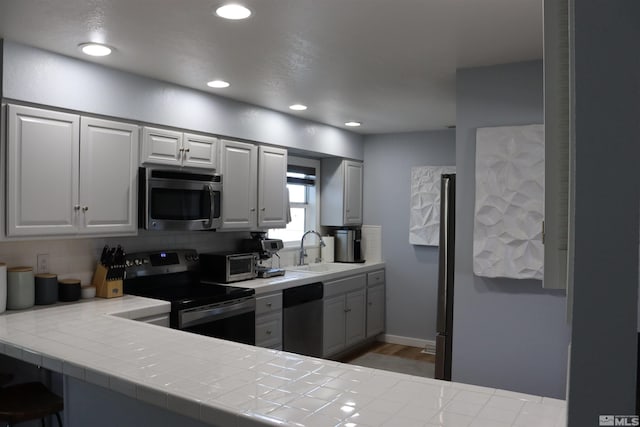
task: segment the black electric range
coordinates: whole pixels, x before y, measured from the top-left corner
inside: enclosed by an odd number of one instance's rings
[[[126,273],[123,285],[125,294],[129,294],[163,300],[171,303],[170,326],[173,328],[229,340],[251,344],[255,343],[255,293],[254,289],[200,282],[199,256],[195,250],[182,249],[180,250],[162,251],[128,254],[125,259]]]

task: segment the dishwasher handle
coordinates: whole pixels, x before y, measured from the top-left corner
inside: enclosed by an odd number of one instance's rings
[[[286,308],[317,300],[321,300],[323,297],[323,284],[320,282],[290,288],[283,290],[283,307]]]

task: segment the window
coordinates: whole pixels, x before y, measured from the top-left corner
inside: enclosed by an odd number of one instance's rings
[[[287,174],[287,188],[289,192],[289,197],[291,217],[291,221],[287,224],[286,228],[268,230],[268,237],[279,239],[286,243],[299,243],[305,231],[312,229],[317,229],[317,191],[316,182],[319,169],[319,161],[310,159],[289,157],[289,162]]]

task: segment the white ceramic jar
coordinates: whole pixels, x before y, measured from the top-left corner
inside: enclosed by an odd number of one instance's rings
[[[11,310],[31,308],[35,302],[35,289],[33,272],[32,267],[12,267],[7,269],[7,309]]]

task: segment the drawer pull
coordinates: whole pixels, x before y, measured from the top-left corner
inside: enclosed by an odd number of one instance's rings
[[[272,331],[271,330],[267,330],[266,333],[267,335],[271,335],[272,333]]]
[[[272,303],[267,303],[266,306],[270,308],[272,307]]]

